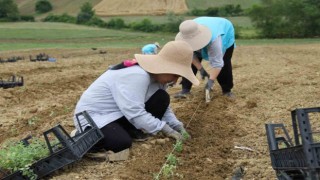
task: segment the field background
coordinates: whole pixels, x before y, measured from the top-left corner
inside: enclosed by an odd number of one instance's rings
[[[257,39],[237,40],[237,47],[234,52],[233,59],[234,78],[236,99],[231,100],[221,96],[220,87],[217,82],[214,88],[212,103],[205,104],[203,89],[205,82],[201,82],[200,86],[193,88],[191,96],[184,100],[171,99],[171,105],[178,118],[183,121],[192,138],[185,143],[183,152],[177,155],[180,162],[175,170],[174,179],[203,180],[211,179],[220,180],[231,179],[239,167],[244,168],[243,179],[275,179],[275,173],[271,166],[265,130],[265,123],[285,123],[292,136],[290,112],[296,108],[309,107],[319,107],[320,74],[319,69],[320,39],[279,39],[271,40]],[[7,89],[0,89],[0,143],[7,141],[18,140],[25,137],[29,134],[40,137],[43,132],[59,123],[69,132],[74,129],[72,118],[74,107],[83,91],[110,65],[120,62],[125,59],[132,58],[134,53],[140,53],[140,49],[144,44],[157,41],[162,45],[174,38],[174,34],[144,33],[104,29],[60,23],[49,23],[35,22],[31,23],[0,23],[0,58],[6,58],[18,55],[25,59],[14,63],[0,63],[0,77],[4,79],[8,78],[12,75],[19,75],[25,78],[25,86]],[[129,161],[110,163],[85,158],[71,166],[52,174],[48,179],[66,180],[73,179],[110,179],[119,180],[152,179],[165,163],[165,157],[172,151],[174,140],[168,140],[164,145],[155,141],[164,138],[160,133],[146,142],[134,143],[130,151],[130,157]],[[75,6],[80,6],[84,1],[68,1],[53,1],[61,6],[60,12],[67,11],[77,13]],[[45,53],[57,59],[57,62],[29,62],[29,55],[34,56],[40,53]],[[18,7],[30,7],[33,1],[21,0]],[[167,91],[172,95],[180,90],[180,86],[177,85]],[[235,148],[235,146],[251,147],[254,151],[248,151]],[[250,1],[218,1],[242,3]],[[209,70],[208,64],[204,62],[205,69]],[[201,5],[210,1],[202,1]],[[34,12],[26,10],[27,14]],[[187,1],[190,3],[199,1]]]

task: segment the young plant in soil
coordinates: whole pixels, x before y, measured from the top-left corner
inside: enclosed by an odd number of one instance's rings
[[[159,180],[161,176],[163,176],[168,179],[169,178],[176,176],[182,178],[183,176],[177,173],[175,174],[174,172],[177,167],[179,160],[173,153],[175,151],[179,153],[182,152],[183,148],[183,141],[175,141],[177,142],[173,145],[174,147],[172,151],[169,155],[166,156],[166,160],[165,164],[161,168],[159,173],[155,174],[154,179],[155,180]],[[191,136],[186,132],[184,133],[182,133],[184,140],[188,139]]]
[[[30,168],[31,165],[38,160],[45,157],[49,155],[49,152],[45,142],[35,138],[32,138],[29,143],[29,145],[26,145],[22,142],[6,143],[0,146],[0,165],[1,169],[5,170],[7,174],[10,174],[14,172],[19,170],[22,171],[23,175],[29,177],[30,179],[34,179],[38,178],[36,176]]]

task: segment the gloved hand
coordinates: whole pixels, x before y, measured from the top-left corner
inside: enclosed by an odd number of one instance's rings
[[[167,124],[162,128],[161,132],[162,131],[166,136],[176,139],[178,142],[178,140],[182,140],[183,138],[183,137],[180,133],[173,129]]]
[[[200,74],[203,80],[205,79],[205,77],[209,78],[209,75],[203,67],[201,67],[200,71],[199,69],[200,73]]]
[[[211,91],[213,90],[214,80],[210,79],[208,79],[208,81],[205,86],[205,89]]]
[[[190,138],[190,136],[188,132],[186,130],[183,125],[177,125],[179,126],[175,126],[173,129],[177,131],[182,135],[184,139],[186,139]]]

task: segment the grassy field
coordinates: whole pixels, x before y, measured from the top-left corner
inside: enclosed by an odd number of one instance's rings
[[[90,48],[94,47],[119,48],[126,48],[141,47],[145,44],[157,41],[162,45],[169,41],[174,40],[175,34],[171,33],[147,33],[124,31],[106,29],[60,23],[48,23],[35,22],[31,23],[0,23],[0,51],[3,51],[42,48]],[[268,40],[241,40],[237,40],[237,45],[277,44],[314,43],[320,44],[320,39],[290,39]]]
[[[48,23],[35,22],[31,23],[0,23],[0,51],[24,49],[45,48],[81,48],[104,47],[122,48],[123,47],[139,47],[145,44],[157,41],[161,44],[163,44],[168,41],[173,40],[174,36],[173,34],[155,33],[152,34],[148,33],[122,31],[98,28],[70,24],[58,23]]]
[[[53,7],[53,11],[43,14],[36,14],[34,10],[34,5],[35,7],[36,0],[15,0],[18,6],[20,13],[24,15],[35,15],[36,21],[40,21],[50,14],[60,14],[66,13],[70,15],[75,16],[79,13],[81,5],[88,1],[86,0],[78,0],[70,1],[72,0],[56,1],[51,1]],[[202,9],[206,9],[209,7],[216,7],[223,6],[227,4],[240,4],[243,9],[249,8],[254,4],[260,3],[260,0],[227,0],[223,1],[221,0],[217,1],[195,0],[185,0],[190,10],[195,8]],[[127,25],[133,22],[138,22],[144,19],[149,19],[154,24],[162,24],[168,22],[168,18],[166,15],[160,16],[133,16],[119,16],[101,17],[104,21],[108,21],[112,18],[120,18],[124,20]],[[241,36],[245,37],[256,37],[256,33],[252,25],[251,21],[249,17],[231,17],[227,19],[229,19],[233,22],[235,26],[240,27],[242,32],[240,32]],[[91,0],[90,2],[93,7],[102,0]],[[185,19],[190,19],[195,18],[191,16],[181,15]]]
[[[260,2],[260,0],[217,0],[213,1],[203,0],[186,0],[187,5],[189,9],[196,9],[194,8],[201,9],[206,9],[209,7],[220,7],[228,4],[232,4],[236,5],[238,4],[244,9],[246,9],[250,7],[254,4],[259,4]]]

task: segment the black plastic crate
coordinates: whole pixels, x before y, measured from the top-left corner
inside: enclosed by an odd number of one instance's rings
[[[23,176],[21,171],[17,171],[3,178],[2,180],[27,180],[30,178]]]
[[[46,176],[52,172],[72,163],[79,160],[100,140],[104,137],[102,133],[91,118],[86,111],[76,114],[76,116],[80,127],[79,118],[82,115],[91,128],[88,128],[84,131],[82,131],[74,137],[70,137],[70,135],[65,131],[61,125],[57,125],[57,126],[43,133],[48,146],[50,152],[50,156],[39,161],[32,165],[32,168],[39,178]],[[51,142],[48,135],[53,134],[57,138],[59,142],[55,144]]]
[[[315,134],[320,132],[312,131],[312,125],[308,116],[312,113],[316,113],[315,114],[320,112],[320,108],[316,107],[317,108],[302,108],[291,111],[292,125],[294,137],[294,144],[283,124],[266,124],[267,137],[268,141],[270,156],[273,169],[276,170],[279,179],[320,179],[320,142],[315,140]],[[279,133],[279,128],[281,131],[283,136],[276,136],[280,134]],[[286,144],[281,149],[280,143]]]
[[[5,81],[1,79],[0,80],[0,88],[5,88],[3,89],[12,88],[18,86],[23,86],[24,84],[24,80],[22,76],[16,76],[15,75],[11,76],[7,81]]]
[[[38,178],[42,178],[59,169],[70,164],[75,162],[79,160],[100,140],[104,137],[102,133],[91,118],[86,111],[76,114],[79,124],[80,126],[79,117],[81,116],[85,117],[83,118],[90,127],[84,131],[81,127],[81,130],[76,136],[72,137],[67,133],[61,125],[57,125],[54,127],[43,133],[46,142],[49,150],[50,154],[49,156],[38,161],[31,165],[30,170],[31,168]],[[9,176],[5,180],[10,180],[12,176],[19,178],[25,178],[20,172],[14,176],[15,172]],[[21,141],[28,145],[28,139],[24,139]]]

